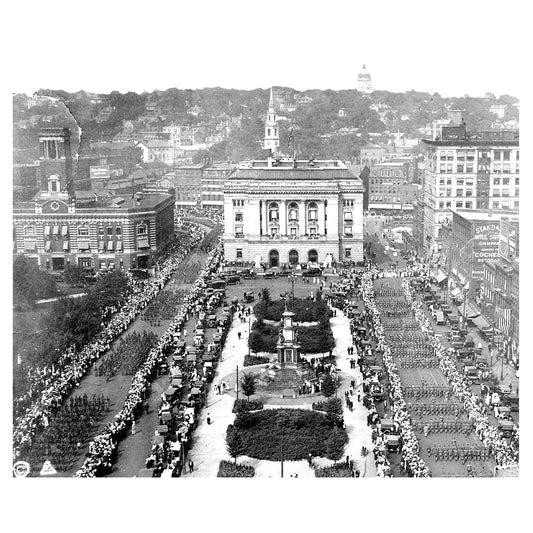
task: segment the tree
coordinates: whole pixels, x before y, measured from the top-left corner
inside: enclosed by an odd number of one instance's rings
[[[27,258],[21,255],[15,258],[13,265],[13,298],[16,305],[31,303],[39,299],[58,295],[58,291],[53,277],[40,269],[37,265]]]
[[[270,291],[268,288],[263,288],[261,299],[267,306],[271,304],[272,300],[271,298]]]
[[[231,424],[228,428],[226,436],[226,448],[229,454],[234,460],[236,465],[238,455],[239,456],[244,454],[244,447],[241,435]]]
[[[335,381],[331,375],[332,374],[327,374],[323,380],[322,385],[322,389],[321,391],[324,396],[328,398],[332,396],[335,393],[336,389],[336,385]]]
[[[332,424],[336,424],[341,422],[343,418],[342,402],[340,398],[329,398],[325,404],[325,409],[326,415]]]
[[[71,285],[78,285],[84,283],[85,275],[82,267],[70,265],[67,265],[64,270],[64,276],[65,282]]]
[[[244,373],[243,377],[240,382],[243,393],[247,396],[248,402],[250,397],[256,392],[257,374],[252,373]]]
[[[336,462],[342,458],[344,452],[344,448],[347,441],[347,437],[345,432],[341,431],[338,427],[334,427],[330,435],[325,442],[326,453],[328,458],[332,459]]]

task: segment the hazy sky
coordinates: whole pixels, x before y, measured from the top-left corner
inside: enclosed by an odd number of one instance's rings
[[[8,57],[12,72],[9,81],[13,91],[30,93],[40,88],[109,92],[113,90],[142,92],[173,87],[183,88],[220,87],[248,89],[281,85],[301,90],[312,88],[350,89],[356,87],[357,75],[365,62],[375,88],[394,91],[417,90],[437,92],[445,96],[481,96],[486,92],[520,96],[520,67],[524,61],[520,45],[520,28],[527,15],[519,7],[528,2],[475,0],[417,1],[273,0],[146,1],[94,0],[84,3],[55,0],[51,2],[20,1],[11,7],[12,19]]]

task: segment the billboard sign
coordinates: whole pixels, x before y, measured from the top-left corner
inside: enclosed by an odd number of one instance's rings
[[[95,178],[102,179],[109,178],[110,176],[110,170],[109,165],[100,165],[98,166],[90,166],[90,178]]]
[[[472,275],[473,279],[481,279],[483,276],[483,265],[484,261],[497,259],[499,255],[499,235],[500,225],[499,221],[494,221],[488,222],[474,222],[474,234],[472,242]]]

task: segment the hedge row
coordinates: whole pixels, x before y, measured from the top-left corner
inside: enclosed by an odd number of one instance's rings
[[[254,477],[255,473],[255,469],[251,466],[235,464],[236,463],[226,460],[221,460],[219,466],[219,470],[216,477],[228,478],[233,477],[242,478],[244,477],[249,478]]]

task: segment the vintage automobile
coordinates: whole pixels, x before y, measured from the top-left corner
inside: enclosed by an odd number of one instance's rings
[[[480,384],[480,378],[478,373],[478,369],[474,366],[466,366],[466,364],[463,371],[466,379],[466,380],[469,385],[476,384]]]
[[[500,420],[498,424],[498,428],[502,433],[505,438],[509,438],[513,436],[514,430],[514,425],[513,421],[509,420]]]

